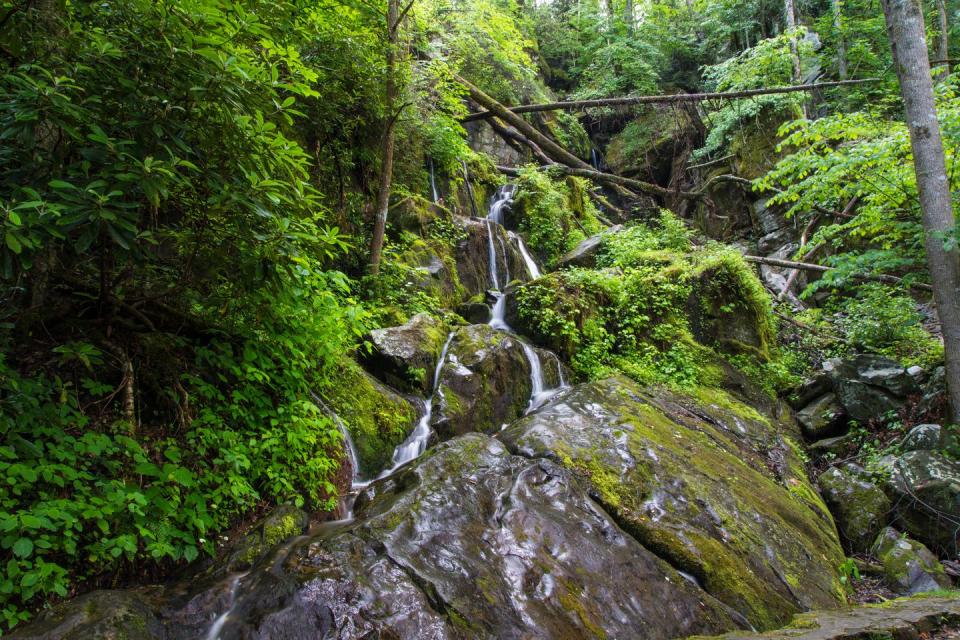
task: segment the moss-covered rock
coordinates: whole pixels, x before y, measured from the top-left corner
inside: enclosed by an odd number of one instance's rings
[[[142,597],[133,591],[97,590],[83,595],[45,611],[27,627],[19,628],[7,637],[28,640],[161,640],[167,638],[167,633],[155,614]]]
[[[371,331],[367,339],[372,345],[370,352],[364,356],[364,363],[368,370],[385,383],[399,389],[429,396],[433,386],[433,373],[450,329],[443,321],[423,312],[415,316],[402,326],[383,328]]]
[[[523,415],[529,403],[532,387],[530,376],[531,367],[521,342],[515,336],[495,330],[487,325],[471,325],[456,330],[449,347],[447,360],[441,368],[433,410],[433,426],[443,439],[474,431],[492,433],[497,431],[504,425]],[[545,374],[556,374],[555,367],[544,367]]]
[[[882,489],[866,478],[863,470],[849,465],[843,468],[833,467],[822,473],[817,480],[822,494],[835,519],[846,548],[852,553],[861,553],[869,551],[879,532],[885,526],[891,507],[890,501]]]
[[[288,503],[277,507],[271,513],[254,524],[231,551],[226,567],[228,571],[243,571],[248,569],[275,546],[289,539],[304,533],[309,525],[309,517],[304,511]]]
[[[724,376],[720,355],[751,364],[760,386],[770,383],[761,372],[775,352],[775,327],[770,301],[755,275],[738,254],[714,246],[685,253],[645,245],[630,230],[605,237],[603,241],[621,244],[612,255],[600,254],[600,263],[612,266],[595,269],[572,268],[551,273],[516,288],[508,302],[508,322],[517,330],[568,359],[580,374],[593,378],[614,366],[640,382],[667,382],[687,386],[721,384]]]
[[[323,393],[331,407],[337,414],[349,430],[356,446],[362,477],[373,477],[389,465],[394,448],[403,441],[416,424],[417,411],[412,403],[399,395],[362,369],[355,361],[345,358],[340,364],[331,384]]]
[[[814,400],[797,412],[797,420],[803,426],[804,435],[813,440],[820,440],[837,434],[845,428],[848,418],[846,412],[834,393],[830,392],[822,395]]]
[[[621,525],[640,542],[679,569],[695,577],[707,592],[743,614],[755,627],[770,628],[786,621],[792,613],[808,608],[836,606],[844,600],[837,573],[843,555],[830,513],[808,480],[795,443],[754,410],[716,391],[710,400],[641,388],[622,376],[576,387],[505,430],[500,438],[517,454],[554,459],[578,474]]]
[[[456,245],[456,267],[459,279],[463,285],[468,298],[494,288],[490,276],[489,235],[492,230],[494,237],[494,251],[501,277],[505,277],[505,281],[499,283],[502,288],[513,279],[523,280],[527,279],[527,273],[523,257],[517,246],[502,226],[489,223],[485,220],[461,218],[457,217],[456,222],[464,232],[464,238]]]
[[[894,505],[894,524],[936,551],[953,554],[960,546],[960,533],[957,529],[957,522],[960,518],[960,462],[938,451],[919,450],[906,452],[900,456],[887,458],[882,465],[888,473],[884,488],[891,497]]]
[[[950,588],[952,584],[943,567],[934,555],[922,544],[907,537],[891,527],[886,527],[878,536],[873,546],[873,553],[883,564],[885,580],[890,588],[899,593],[907,595]]]

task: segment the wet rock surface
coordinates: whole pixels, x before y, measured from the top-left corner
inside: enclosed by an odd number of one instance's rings
[[[41,613],[28,627],[18,628],[6,637],[21,640],[166,640],[166,630],[144,598],[133,591],[100,590],[88,593]]]
[[[486,435],[472,434],[439,445],[410,467],[369,489],[354,524],[331,527],[297,547],[285,561],[253,572],[243,581],[243,595],[223,630],[225,638],[291,639],[324,638],[671,638],[738,628],[737,616],[628,535],[580,487],[571,472],[548,460],[533,460],[510,454],[502,444]]]
[[[960,598],[953,596],[927,596],[900,599],[877,605],[871,605],[828,611],[813,611],[795,616],[788,628],[764,633],[749,633],[735,632],[717,636],[715,640],[789,640],[860,640],[866,638],[892,638],[910,640],[922,637],[920,633],[929,634],[946,625],[954,626],[960,619]],[[708,640],[700,637],[695,640]]]
[[[786,621],[790,615],[806,608],[835,606],[842,600],[836,570],[843,557],[829,512],[807,480],[793,444],[759,414],[726,398],[691,398],[646,390],[620,377],[580,386],[561,394],[535,414],[512,425],[500,436],[511,450],[527,457],[553,459],[579,475],[619,523],[642,543],[700,582],[706,591],[746,616],[754,626],[768,628]]]

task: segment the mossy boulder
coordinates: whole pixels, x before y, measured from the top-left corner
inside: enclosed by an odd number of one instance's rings
[[[736,253],[729,251],[719,251],[698,256],[693,265],[690,295],[687,302],[687,308],[694,337],[703,344],[714,346],[720,351],[734,355],[744,353],[755,355],[763,359],[769,359],[776,340],[776,329],[773,319],[769,297],[752,270]]]
[[[337,371],[332,377],[333,382],[322,392],[329,404],[343,422],[353,438],[359,459],[360,473],[363,477],[373,477],[389,465],[395,447],[403,441],[416,424],[418,412],[412,403],[369,374],[353,360],[345,358],[340,363]]]
[[[843,430],[848,420],[847,414],[834,393],[830,392],[814,399],[807,405],[797,412],[796,416],[803,429],[804,435],[813,440],[819,440],[834,436]]]
[[[952,584],[943,567],[934,555],[922,544],[905,536],[892,527],[886,527],[878,536],[873,546],[872,552],[883,564],[885,582],[890,588],[901,594],[907,595],[950,588]]]
[[[227,564],[227,571],[243,571],[248,569],[271,550],[275,546],[291,538],[304,534],[309,525],[309,517],[306,512],[290,504],[285,504],[277,507],[269,514],[254,524],[231,551]]]
[[[394,204],[389,210],[388,219],[391,231],[406,231],[425,238],[429,236],[438,223],[446,225],[452,224],[453,213],[441,204],[433,203],[418,195],[409,195]]]
[[[471,325],[457,329],[449,346],[447,359],[440,370],[438,387],[433,402],[433,426],[442,439],[474,431],[492,433],[521,416],[528,407],[532,391],[531,366],[521,342],[516,336],[495,330],[487,325]],[[556,359],[533,348],[533,354],[540,359],[551,386],[555,385],[558,377],[556,366],[548,367],[547,363]]]
[[[597,264],[597,257],[603,247],[603,242],[606,235],[619,232],[623,227],[620,225],[616,225],[598,234],[593,235],[582,241],[574,248],[557,259],[555,267],[559,269],[570,267],[575,267],[594,268]]]
[[[570,471],[548,460],[532,460],[511,454],[499,441],[486,435],[470,434],[439,444],[396,475],[375,484],[358,499],[355,523],[325,531],[297,549],[285,563],[275,566],[276,578],[264,567],[245,580],[245,598],[229,621],[230,637],[261,638],[315,637],[362,638],[403,638],[433,640],[549,638],[592,640],[599,638],[639,638],[661,640],[746,627],[733,612],[622,531],[608,513],[599,508]]]
[[[18,628],[5,637],[27,640],[166,640],[167,632],[145,599],[134,591],[98,590],[83,595],[44,611],[28,626]]]
[[[433,374],[450,329],[443,321],[424,312],[415,316],[402,326],[383,328],[371,331],[367,339],[372,345],[370,352],[364,356],[364,363],[367,369],[383,382],[396,388],[422,395],[429,395],[433,386]]]
[[[821,474],[818,479],[818,484],[822,494],[835,519],[846,548],[852,553],[863,553],[869,551],[879,532],[885,525],[891,509],[891,502],[882,489],[868,479],[864,471],[851,465],[843,467],[832,467]]]
[[[888,473],[884,488],[891,498],[894,506],[894,524],[936,551],[953,554],[960,548],[960,534],[956,525],[960,518],[960,462],[938,451],[919,450],[906,452],[899,456],[886,458],[882,462],[882,468]]]
[[[719,392],[699,398],[639,386],[621,376],[578,386],[561,394],[537,412],[508,427],[500,437],[513,452],[529,457],[553,459],[577,474],[626,531],[673,566],[695,577],[707,592],[745,616],[756,627],[771,628],[786,621],[794,613],[808,608],[837,606],[844,600],[836,569],[844,558],[830,512],[807,479],[795,442],[752,409]]]
[[[467,290],[461,282],[459,275],[459,256],[455,253],[453,245],[445,240],[430,238],[415,238],[400,254],[396,263],[398,268],[404,269],[406,276],[405,286],[420,294],[434,298],[441,307],[454,306],[468,296]]]

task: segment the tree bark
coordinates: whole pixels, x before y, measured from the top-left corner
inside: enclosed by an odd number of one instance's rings
[[[946,0],[936,0],[939,32],[937,42],[936,59],[943,62],[938,66],[935,81],[940,82],[950,73],[948,19]]]
[[[798,46],[795,35],[791,33],[790,42],[791,54],[793,58],[793,79],[796,84],[802,83],[802,72]],[[788,32],[793,32],[797,27],[795,5],[794,0],[784,0],[784,8],[786,28]]]
[[[832,0],[833,20],[833,25],[837,35],[837,54],[838,74],[839,80],[847,80],[848,74],[846,43],[843,21],[843,11],[842,0]]]
[[[514,114],[562,110],[579,110],[596,107],[628,106],[646,104],[663,104],[697,102],[711,100],[743,98],[764,95],[814,91],[827,88],[878,82],[878,78],[868,78],[839,81],[796,85],[785,87],[754,89],[745,91],[639,96],[572,101],[521,105],[509,107],[501,105],[504,110]],[[500,113],[496,113],[478,101],[488,111],[470,113],[460,121],[467,122],[485,119],[493,116],[502,117]]]
[[[369,271],[374,276],[378,274],[385,235],[393,173],[395,137],[394,133],[397,116],[396,109],[397,96],[396,73],[396,66],[399,23],[400,17],[399,0],[388,0],[388,8],[386,21],[387,33],[385,100],[385,122],[381,150],[382,165],[379,179],[374,228],[371,243]]]
[[[926,254],[944,341],[946,378],[951,422],[960,423],[960,265],[956,249],[948,250],[944,243],[944,237],[954,234],[955,222],[940,130],[935,105],[925,34],[923,14],[918,0],[881,0],[904,104],[905,118],[910,136],[924,229]]]

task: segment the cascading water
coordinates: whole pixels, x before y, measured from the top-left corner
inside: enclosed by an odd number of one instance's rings
[[[501,226],[503,219],[503,211],[512,201],[515,190],[514,185],[504,185],[496,192],[487,217],[489,266],[490,280],[495,300],[489,325],[495,329],[512,333],[511,327],[505,322],[506,296],[500,289],[500,270],[494,235],[494,225]],[[535,349],[525,342],[518,339],[530,366],[531,395],[526,413],[530,413],[541,406],[551,397],[566,386],[563,380],[562,367],[559,378],[561,384],[557,387],[548,388],[545,382],[541,362]],[[511,233],[510,238],[516,240],[531,278],[540,277],[540,272],[519,236]],[[497,236],[504,256],[504,281],[509,282],[510,276],[506,248],[501,237]]]
[[[231,579],[228,595],[228,607],[226,611],[215,619],[205,637],[205,640],[220,640],[220,635],[226,623],[236,607],[237,601],[237,593],[239,588],[240,580],[248,574],[245,572],[240,574],[235,575]]]
[[[434,397],[438,392],[440,374],[447,357],[448,350],[455,333],[451,332],[448,336],[434,371],[432,394],[425,400],[423,413],[416,427],[404,442],[397,447],[394,452],[391,467],[383,472],[380,477],[385,477],[391,474],[401,466],[418,457],[425,451],[431,432],[430,423],[432,416],[432,407]]]
[[[436,204],[439,200],[439,196],[435,178],[435,171],[433,158],[431,157],[429,161],[430,181],[432,196],[432,201]]]
[[[529,276],[532,279],[536,279],[540,277],[541,273],[535,261],[529,252],[521,236],[512,232],[508,232],[510,238],[515,241],[523,259]]]

